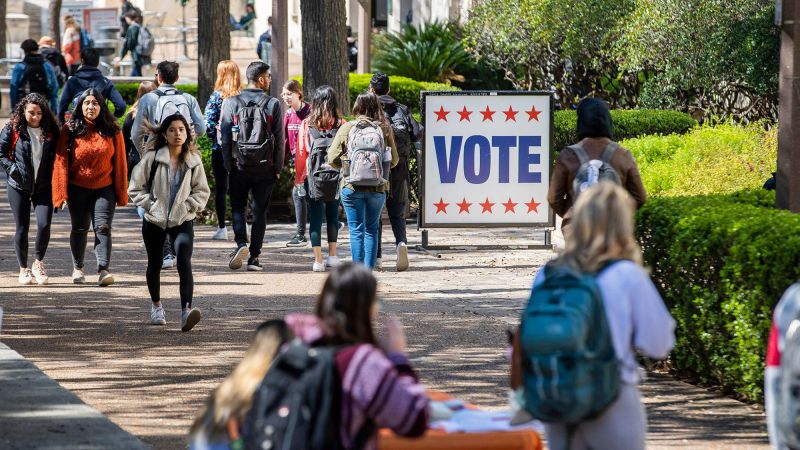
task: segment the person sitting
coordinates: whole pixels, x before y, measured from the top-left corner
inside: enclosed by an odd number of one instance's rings
[[[233,15],[229,15],[229,19],[231,30],[249,30],[253,22],[256,18],[255,8],[253,4],[247,4],[245,8],[245,13],[240,18],[238,22],[235,19]]]

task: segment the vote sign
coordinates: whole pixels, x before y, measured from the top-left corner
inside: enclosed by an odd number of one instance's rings
[[[551,165],[552,119],[553,103],[551,93],[521,92],[423,92],[422,109],[425,137],[422,155],[421,200],[422,228],[469,226],[553,226],[552,215],[546,201]]]

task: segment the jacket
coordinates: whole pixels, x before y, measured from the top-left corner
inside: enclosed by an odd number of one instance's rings
[[[138,41],[139,32],[141,27],[139,24],[134,23],[129,26],[126,33],[125,38],[120,55],[120,59],[124,58],[128,52],[130,52],[132,61],[134,65],[139,66],[150,63],[150,58],[140,55],[136,50],[136,48]]]
[[[62,47],[61,49],[64,55],[65,60],[68,65],[76,65],[80,64],[80,60],[81,40],[80,31],[70,27],[65,30],[62,40]]]
[[[206,108],[204,113],[205,117],[206,133],[212,145],[212,151],[221,151],[221,146],[219,142],[218,130],[217,128],[220,122],[220,118],[222,106],[224,100],[220,91],[213,91],[206,105]]]
[[[69,74],[69,70],[64,57],[60,51],[56,48],[42,46],[39,51],[48,62],[53,66],[55,74],[60,87],[63,86]]]
[[[50,93],[48,98],[52,111],[56,111],[59,86],[53,68],[46,61],[44,57],[40,54],[30,54],[25,56],[22,62],[15,65],[12,71],[11,77],[9,94],[11,102],[10,108],[12,112],[18,102],[22,99],[19,94],[19,90],[22,86],[23,78],[27,63],[42,63],[46,74]]]
[[[132,128],[132,133],[131,138],[134,145],[142,155],[145,151],[145,138],[149,136],[149,132],[144,125],[147,123],[158,126],[153,121],[156,114],[155,110],[160,96],[154,92],[149,92],[140,98],[137,108],[137,113]],[[191,115],[191,119],[195,134],[195,140],[206,133],[206,126],[203,114],[196,99],[188,93],[181,93],[187,100]],[[166,92],[178,89],[173,85],[162,83],[157,90],[161,92]]]
[[[230,97],[223,102],[220,120],[220,138],[223,158],[225,169],[230,173],[234,167],[234,145],[232,133],[233,119],[240,109],[239,102],[234,100],[238,97],[245,103],[252,101],[258,101],[265,96],[270,97],[268,93],[256,88],[245,88],[238,96]],[[274,157],[272,170],[277,179],[284,165],[283,136],[283,115],[279,101],[274,101],[271,109],[266,112],[272,134],[274,138]],[[266,102],[268,108],[270,102]]]
[[[256,50],[257,57],[263,61],[269,63],[271,56],[270,54],[262,55],[262,52],[269,50],[271,47],[272,32],[270,27],[269,29],[260,35],[257,45]]]
[[[353,126],[358,122],[362,120],[371,120],[365,116],[357,116],[354,121],[344,123],[339,129],[329,149],[327,159],[329,164],[334,168],[341,169],[344,161],[348,161],[347,152],[349,133]],[[399,156],[391,129],[386,123],[380,125],[384,138],[385,142],[391,149],[391,167],[395,167],[399,161]],[[373,187],[353,186],[346,182],[346,177],[342,176],[341,181],[341,188],[347,188],[361,192],[378,192],[380,193],[389,191],[390,186],[388,181],[380,186]]]
[[[301,123],[310,115],[311,107],[309,103],[304,102],[302,108],[296,112],[292,107],[288,107],[284,117],[284,158],[291,158],[293,161],[298,145],[298,138],[300,131]],[[298,164],[296,160],[294,164]]]
[[[126,103],[114,84],[106,77],[102,73],[97,67],[82,65],[73,76],[68,79],[62,90],[61,96],[58,107],[58,117],[63,124],[65,115],[69,106],[73,101],[77,97],[87,89],[93,87],[99,91],[106,99],[111,101],[114,106],[114,115],[118,118],[123,116],[127,107]]]
[[[175,227],[195,219],[196,215],[205,208],[210,195],[210,191],[200,155],[196,153],[189,153],[183,163],[184,174],[178,191],[171,209],[168,212],[170,193],[169,181],[170,161],[169,148],[165,146],[156,151],[148,151],[140,163],[134,168],[128,190],[128,194],[135,205],[142,207],[145,211],[145,220],[164,229]],[[152,164],[158,164],[153,180],[152,188],[148,187],[149,180]]]
[[[381,95],[379,98],[382,108],[388,121],[391,121],[391,116],[396,113],[396,110],[399,109],[403,112],[407,119],[407,125],[411,141],[412,144],[420,141],[423,136],[423,129],[413,116],[407,106],[399,103],[392,97],[388,95]],[[414,153],[414,148],[410,149],[398,149],[398,151],[406,150],[410,153]]]
[[[37,175],[35,180],[33,179],[34,169],[32,158],[31,141],[26,129],[20,133],[16,144],[16,148],[12,148],[13,134],[12,122],[9,122],[0,132],[0,164],[8,176],[8,186],[28,194],[49,192],[51,190],[53,167],[55,158],[58,135],[45,137],[42,156]]]

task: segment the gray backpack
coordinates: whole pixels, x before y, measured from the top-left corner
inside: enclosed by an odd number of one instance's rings
[[[349,164],[345,164],[345,171],[346,181],[353,186],[371,187],[383,185],[388,180],[390,160],[385,159],[386,146],[382,130],[377,123],[366,120],[355,122],[348,134],[348,150]]]
[[[146,26],[140,26],[135,49],[136,53],[141,56],[147,57],[151,57],[153,53],[155,45],[155,40],[152,34]]]
[[[619,147],[617,143],[612,141],[606,146],[601,155],[600,160],[591,160],[585,150],[578,144],[567,147],[574,151],[580,162],[580,166],[573,181],[573,190],[575,198],[591,187],[602,181],[608,181],[621,186],[621,181],[619,175],[610,163],[614,153]]]

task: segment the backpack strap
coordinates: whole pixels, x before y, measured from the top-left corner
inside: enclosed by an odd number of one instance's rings
[[[154,155],[153,161],[151,165],[147,186],[149,195],[153,193],[152,192],[153,183],[158,164]]]
[[[576,144],[567,147],[572,150],[578,158],[581,165],[582,165],[590,161],[588,154],[581,145]]]
[[[610,160],[611,160],[616,150],[620,147],[618,143],[611,141],[604,149],[602,153],[600,158],[603,163],[610,164]]]
[[[15,152],[16,145],[19,139],[19,134],[14,128],[12,124],[11,128],[12,140],[11,148],[9,154],[10,159],[13,163],[14,160]]]

